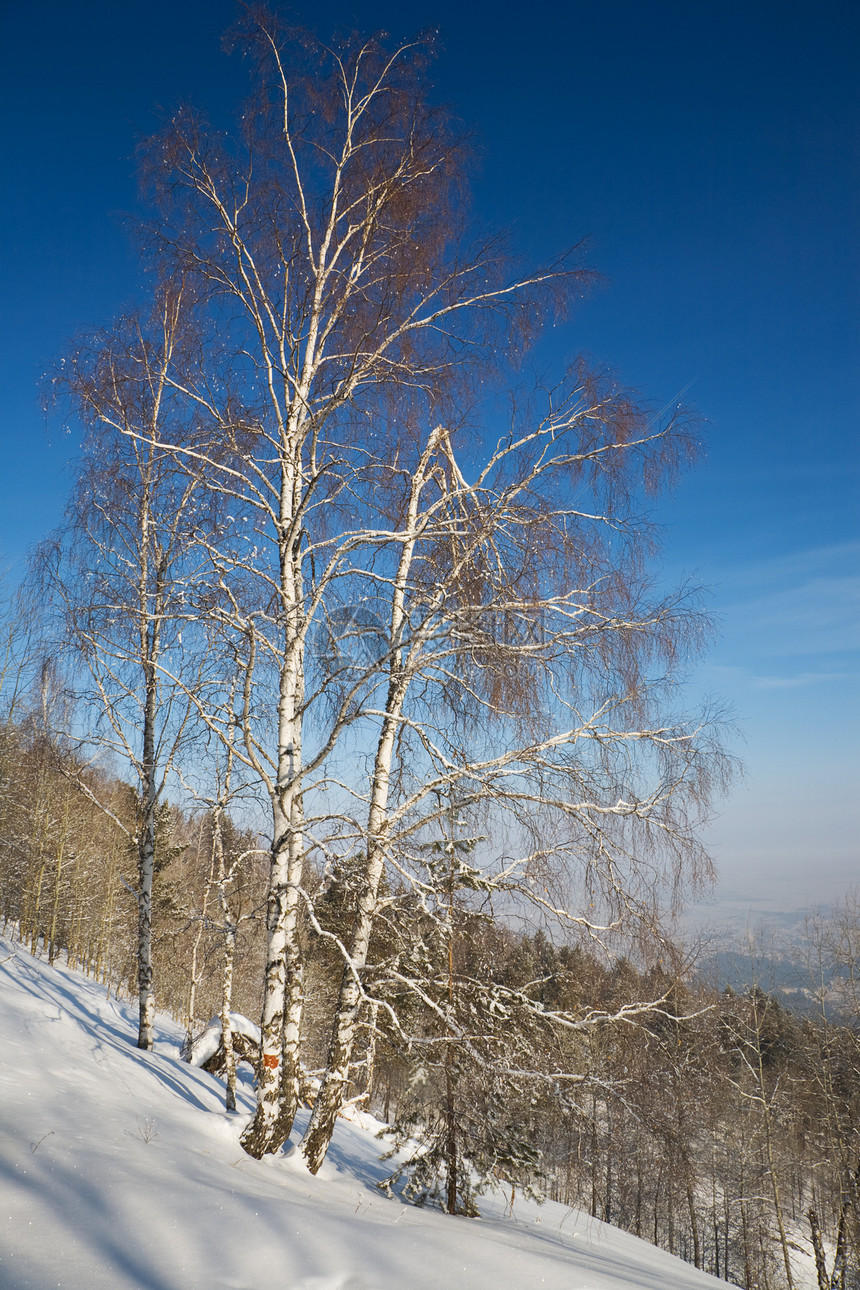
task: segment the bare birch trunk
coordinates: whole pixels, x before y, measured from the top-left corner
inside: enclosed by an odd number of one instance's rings
[[[837,1239],[831,1283],[832,1290],[846,1290],[847,1240],[847,1219],[851,1201],[844,1201],[841,1207],[837,1233]]]
[[[221,1020],[222,1024],[222,1039],[225,1057],[226,1079],[225,1108],[229,1111],[236,1111],[236,1064],[231,1022],[232,1000],[233,970],[235,954],[236,934],[235,925],[228,923],[225,932],[224,963],[223,971]]]
[[[822,1234],[817,1214],[814,1208],[810,1208],[808,1212],[819,1290],[830,1290],[830,1279],[827,1272],[826,1261]]]
[[[204,929],[205,909],[205,903],[192,946],[187,1008],[186,1035],[185,1051],[190,1059],[191,1047],[193,1040],[197,1001],[197,991],[202,974],[198,966],[198,955]]]
[[[343,1101],[356,1034],[358,1017],[363,994],[358,974],[366,964],[385,856],[382,828],[387,798],[390,761],[394,743],[395,721],[389,720],[377,754],[377,763],[374,778],[375,798],[370,825],[371,843],[365,877],[349,947],[349,959],[343,970],[337,1011],[332,1032],[324,1075],[302,1143],[302,1149],[309,1171],[315,1174],[324,1160]]]
[[[225,1106],[227,1111],[236,1111],[236,1065],[231,1021],[232,1003],[233,973],[236,942],[236,926],[232,919],[226,889],[228,878],[225,865],[222,822],[223,816],[223,801],[229,796],[230,770],[228,761],[228,771],[224,791],[213,813],[213,866],[217,878],[219,903],[224,934],[224,954],[222,976],[221,1022],[226,1074]]]
[[[137,1047],[150,1052],[153,1048],[155,1001],[153,982],[152,943],[152,898],[155,858],[156,820],[158,805],[157,767],[155,740],[157,713],[157,666],[160,650],[160,624],[163,607],[164,560],[162,552],[156,546],[154,602],[150,607],[148,558],[143,561],[141,572],[141,628],[143,667],[145,688],[141,767],[142,816],[138,841],[138,979],[139,1029]],[[144,537],[150,519],[145,511],[143,518]],[[144,545],[145,557],[149,553]]]
[[[364,1090],[362,1096],[366,1107],[369,1106],[372,1095],[375,1072],[375,1067],[377,1040],[377,1025],[379,1009],[379,1003],[374,1001],[370,1006],[369,1035],[365,1066]]]
[[[295,783],[301,760],[301,728],[299,715],[303,694],[300,643],[297,631],[287,643],[279,704],[279,727],[278,782],[273,798],[273,844],[267,912],[267,949],[261,1031],[261,1050],[257,1081],[257,1110],[241,1138],[244,1149],[256,1158],[279,1150],[289,1136],[299,1104],[299,1055],[303,998],[303,956],[299,938],[301,894],[304,862],[301,798]],[[287,562],[282,561],[282,577],[286,583]],[[295,593],[295,583],[286,590]]]
[[[197,923],[197,927],[191,949],[187,1007],[185,1053],[190,1061],[197,1004],[197,991],[204,970],[199,966],[199,955],[207,920],[207,909],[210,892],[214,876],[214,856],[210,855],[209,873],[204,888],[200,914]],[[203,828],[202,823],[198,833],[198,852],[202,847]]]
[[[446,1209],[449,1214],[456,1214],[459,1185],[459,1156],[457,1126],[456,1085],[454,1070],[454,1046],[449,1037],[445,1052],[446,1101],[445,1112],[445,1155],[447,1176],[446,1181]],[[453,974],[453,920],[452,916],[453,884],[449,893],[449,914],[448,931],[449,935],[448,952],[448,1003],[449,1013],[453,1018],[454,989]]]
[[[691,1231],[693,1243],[694,1265],[697,1269],[702,1267],[700,1239],[697,1215],[695,1205],[695,1196],[694,1189],[688,1166],[686,1185],[686,1192]]]
[[[343,1101],[357,1029],[358,1015],[363,996],[360,975],[366,965],[385,861],[386,827],[392,761],[399,720],[409,680],[404,673],[401,643],[404,624],[407,585],[415,549],[418,508],[429,465],[443,432],[438,428],[432,432],[413,479],[406,521],[407,539],[403,545],[392,592],[390,639],[392,650],[385,714],[380,732],[374,766],[368,824],[367,861],[341,984],[323,1080],[301,1145],[308,1169],[315,1174],[324,1160]]]
[[[741,1217],[744,1266],[744,1285],[750,1288],[752,1279],[752,1262],[751,1258],[749,1224],[746,1205],[747,1201],[745,1186],[746,1182],[743,1164],[743,1153],[740,1156],[739,1199]]]
[[[153,889],[158,808],[166,777],[178,758],[199,686],[199,665],[194,662],[195,683],[189,686],[183,674],[179,620],[187,621],[191,583],[187,568],[179,573],[195,535],[204,531],[209,517],[195,507],[193,522],[188,512],[197,484],[185,476],[160,441],[164,400],[172,385],[176,347],[182,324],[182,285],[158,290],[149,319],[126,318],[107,336],[80,345],[62,362],[66,373],[57,382],[87,429],[83,466],[61,533],[40,554],[39,575],[62,603],[69,645],[77,654],[90,678],[89,700],[103,719],[102,744],[134,771],[137,824],[131,831],[77,772],[70,777],[89,800],[113,820],[134,848],[137,873],[137,986],[139,1013],[138,1048],[152,1050],[155,1005],[152,950]]]
[[[773,1145],[771,1112],[766,1095],[763,1062],[759,1040],[757,1048],[758,1072],[765,1137],[766,1150],[771,1187],[785,1270],[788,1290],[793,1290],[794,1283],[787,1235],[785,1228],[777,1164]]]
[[[280,1149],[289,1135],[298,1104],[298,1034],[301,1016],[301,960],[296,947],[298,919],[298,885],[291,863],[290,831],[288,821],[281,816],[272,852],[270,885],[267,906],[267,943],[263,1007],[261,1021],[261,1049],[257,1080],[257,1109],[254,1117],[242,1136],[242,1145],[247,1152],[257,1158]]]
[[[153,974],[151,951],[152,925],[152,891],[154,867],[154,828],[145,827],[141,833],[138,862],[138,984],[139,1026],[137,1047],[149,1051],[153,1048],[154,1001]]]
[[[143,746],[143,810],[138,843],[138,980],[139,1026],[137,1047],[149,1051],[153,1049],[154,999],[152,955],[152,895],[154,872],[155,838],[157,801],[153,779],[154,749],[155,682],[151,670],[147,680],[147,694]]]

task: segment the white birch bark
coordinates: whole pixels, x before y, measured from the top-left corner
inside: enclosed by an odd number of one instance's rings
[[[431,464],[443,431],[437,428],[431,435],[413,478],[399,563],[393,585],[389,631],[391,651],[387,697],[374,761],[367,829],[367,860],[342,978],[325,1071],[301,1148],[310,1171],[315,1174],[325,1158],[346,1089],[362,997],[361,974],[366,966],[386,855],[387,811],[394,747],[410,676],[404,665],[404,637],[408,585],[419,532],[419,505]]]
[[[227,1111],[236,1111],[236,1066],[231,1015],[232,1009],[233,978],[236,944],[236,924],[233,918],[227,894],[228,873],[226,869],[223,840],[223,803],[219,801],[213,814],[213,850],[224,941],[222,975],[221,1014],[222,1041],[225,1057],[225,1107]],[[228,763],[223,798],[229,799],[230,785],[230,768]]]
[[[143,554],[140,589],[140,619],[141,655],[144,684],[142,751],[140,764],[141,820],[138,841],[138,989],[139,1015],[138,1048],[152,1051],[155,1007],[152,956],[152,899],[155,859],[156,826],[159,798],[156,734],[161,627],[164,610],[164,555],[156,540],[153,550],[148,531],[150,519],[147,508],[143,518]],[[149,592],[150,561],[153,565],[154,587]]]
[[[71,667],[85,687],[95,729],[90,742],[112,750],[130,769],[136,781],[137,825],[132,832],[79,776],[77,785],[134,843],[137,863],[137,964],[140,1049],[152,1049],[155,1002],[152,953],[152,905],[157,817],[166,782],[186,734],[192,706],[176,639],[186,607],[184,579],[196,482],[178,471],[174,458],[159,444],[167,399],[171,396],[175,353],[183,326],[182,292],[163,290],[146,325],[135,318],[118,325],[114,334],[71,352],[57,384],[89,429],[80,477],[68,508],[66,526],[41,550],[38,570],[63,608]],[[192,524],[204,528],[203,515],[198,513]]]
[[[301,480],[292,455],[300,455],[305,420],[295,408],[287,419],[285,439],[292,451],[284,454],[281,479],[278,535],[281,603],[286,622],[283,663],[279,673],[277,778],[270,791],[273,817],[273,839],[266,921],[267,942],[261,1029],[261,1049],[257,1080],[257,1109],[242,1136],[242,1146],[256,1158],[279,1149],[291,1132],[300,1094],[299,1072],[303,989],[303,957],[299,938],[305,856],[300,781],[301,770],[304,645],[301,565],[292,531],[300,496]],[[246,719],[246,746],[250,746]]]

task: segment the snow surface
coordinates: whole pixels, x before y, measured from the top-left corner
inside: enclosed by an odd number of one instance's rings
[[[22,947],[0,937],[0,1287],[4,1290],[294,1290],[534,1290],[704,1290],[722,1283],[628,1234],[550,1201],[540,1206],[502,1193],[482,1198],[482,1219],[453,1218],[385,1197],[373,1185],[392,1168],[381,1160],[369,1115],[339,1123],[329,1155],[318,1177],[308,1176],[294,1148],[257,1163],[239,1145],[239,1132],[254,1104],[249,1084],[239,1088],[240,1115],[224,1113],[222,1081],[179,1060],[182,1035],[174,1021],[158,1017],[155,1054],[137,1051],[135,1005],[109,996],[105,988],[76,972],[32,958]]]

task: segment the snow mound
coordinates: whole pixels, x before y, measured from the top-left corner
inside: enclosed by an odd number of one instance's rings
[[[221,1046],[222,1034],[222,1021],[220,1016],[214,1016],[200,1034],[193,1039],[189,1051],[183,1048],[183,1055],[190,1065],[201,1068],[215,1056]],[[261,1041],[261,1028],[240,1013],[230,1013],[230,1027],[234,1034],[240,1034],[252,1041],[258,1049]]]
[[[0,938],[0,1287],[18,1290],[255,1290],[453,1290],[696,1290],[725,1284],[627,1234],[553,1202],[537,1204],[499,1194],[482,1198],[482,1221],[449,1217],[384,1197],[374,1185],[390,1172],[367,1116],[339,1122],[328,1158],[316,1178],[307,1173],[295,1146],[260,1162],[247,1157],[239,1145],[239,1132],[254,1106],[250,1075],[239,1085],[239,1115],[224,1112],[222,1082],[180,1058],[182,1032],[169,1018],[157,1018],[155,1053],[137,1051],[135,1005],[109,997],[102,986],[66,968],[50,966]]]

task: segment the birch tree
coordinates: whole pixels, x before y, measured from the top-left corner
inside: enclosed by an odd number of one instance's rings
[[[183,298],[179,288],[160,292],[150,320],[127,319],[107,334],[79,344],[63,362],[54,383],[58,397],[67,399],[85,429],[84,453],[77,485],[67,511],[66,525],[38,553],[37,572],[58,603],[70,670],[85,702],[85,720],[90,721],[98,756],[108,749],[133,772],[138,800],[137,823],[132,828],[96,793],[84,775],[76,777],[79,789],[102,808],[128,838],[137,854],[139,1048],[152,1049],[155,1000],[152,963],[152,893],[157,823],[169,776],[187,735],[194,706],[189,695],[200,687],[203,653],[183,650],[182,631],[193,632],[189,562],[193,533],[205,526],[195,479],[177,469],[175,458],[158,445],[165,433],[177,438],[172,382],[184,343]],[[168,661],[176,682],[168,682]]]
[[[640,518],[649,493],[667,483],[694,446],[679,408],[651,418],[611,377],[595,377],[580,363],[528,405],[469,434],[489,388],[553,306],[563,308],[582,286],[573,255],[525,275],[512,268],[501,238],[468,238],[467,153],[450,119],[427,99],[424,44],[390,47],[381,39],[331,46],[283,28],[272,14],[250,9],[236,44],[253,63],[256,91],[235,138],[218,136],[191,110],[179,112],[145,148],[145,176],[158,211],[151,244],[168,299],[182,289],[193,302],[195,348],[182,361],[157,364],[158,388],[182,414],[173,423],[127,418],[116,425],[133,455],[171,464],[189,499],[205,496],[218,526],[195,519],[185,544],[201,554],[194,576],[195,642],[218,674],[205,688],[151,636],[143,674],[178,696],[182,730],[192,714],[225,743],[239,773],[259,784],[270,816],[270,870],[257,1109],[241,1140],[255,1157],[278,1149],[292,1130],[300,1089],[306,927],[329,939],[343,962],[325,1068],[303,1148],[310,1169],[319,1168],[347,1090],[361,1014],[382,1015],[407,1047],[417,1040],[389,1000],[399,990],[435,1013],[443,1043],[467,1045],[449,990],[435,996],[405,954],[370,963],[374,928],[409,901],[445,931],[454,879],[429,863],[428,842],[439,833],[441,800],[456,799],[490,840],[481,854],[459,864],[455,883],[488,907],[546,918],[607,943],[625,927],[637,933],[654,926],[657,888],[708,868],[695,826],[723,767],[706,720],[672,712],[677,667],[700,634],[700,621],[686,592],[660,597],[649,586],[650,533]],[[313,893],[337,864],[349,867],[357,894],[352,924],[344,935],[321,926]],[[374,626],[362,656],[340,661],[316,642],[333,639],[344,621]],[[544,1013],[520,990],[506,999],[542,1027],[587,1028],[605,1018]]]
[[[290,1131],[298,1100],[303,968],[301,925],[308,899],[304,881],[312,849],[303,805],[337,743],[356,720],[362,681],[342,695],[332,715],[325,677],[309,691],[306,651],[315,624],[335,603],[350,603],[373,554],[380,517],[385,538],[391,527],[374,499],[388,465],[415,436],[428,410],[443,402],[469,365],[475,340],[503,327],[510,333],[531,328],[539,296],[558,283],[568,291],[577,279],[566,264],[508,281],[500,246],[494,239],[470,246],[458,234],[463,205],[459,142],[444,114],[428,106],[422,85],[420,44],[388,50],[377,40],[340,49],[281,31],[273,16],[255,12],[241,40],[258,71],[258,96],[244,116],[241,140],[222,144],[190,113],[179,114],[149,147],[149,172],[161,203],[157,238],[164,273],[191,277],[205,305],[199,312],[218,356],[206,370],[177,385],[209,428],[209,447],[169,444],[226,504],[231,525],[210,550],[213,621],[240,668],[242,697],[234,716],[243,733],[235,751],[264,787],[271,809],[271,882],[257,1113],[242,1142],[254,1156],[277,1149]],[[200,711],[225,736],[216,714]]]
[[[440,823],[439,795],[455,795],[486,821],[487,832],[512,840],[512,851],[458,866],[456,886],[470,889],[486,908],[529,908],[569,932],[579,930],[599,940],[650,933],[658,922],[656,891],[707,874],[708,861],[696,838],[697,820],[726,769],[704,717],[679,718],[664,703],[672,668],[697,639],[702,623],[684,591],[661,598],[649,594],[644,567],[650,547],[648,530],[637,517],[642,492],[670,474],[689,445],[684,421],[671,415],[656,423],[620,389],[577,368],[556,390],[544,392],[542,413],[525,410],[470,480],[450,434],[437,429],[405,476],[402,530],[391,533],[389,566],[378,555],[373,570],[378,597],[389,603],[383,703],[365,712],[379,724],[376,752],[367,795],[367,822],[353,821],[362,878],[327,1064],[302,1149],[313,1172],[321,1164],[348,1079],[373,922],[380,911],[380,881],[387,865],[395,881],[437,922],[448,917],[451,876],[428,864],[424,839]],[[486,1006],[542,1013],[525,995],[502,1000],[497,989]],[[558,1012],[553,1024],[575,1030],[606,1021]],[[427,1002],[427,983],[399,972],[400,980]],[[462,980],[459,987],[474,997],[482,983]]]

